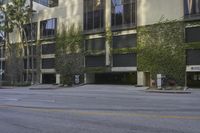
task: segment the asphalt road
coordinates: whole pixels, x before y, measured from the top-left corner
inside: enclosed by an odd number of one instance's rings
[[[144,88],[138,88],[131,86],[100,85],[86,85],[81,87],[49,90],[29,90],[28,88],[0,89],[0,133],[200,133],[200,90],[193,90],[191,94],[166,94],[148,93],[143,91]]]

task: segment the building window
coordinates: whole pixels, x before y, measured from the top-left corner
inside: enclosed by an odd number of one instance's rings
[[[198,73],[194,73],[193,78],[194,81],[200,81],[200,74]]]
[[[137,43],[137,39],[136,34],[131,34],[127,35],[115,36],[113,36],[113,48],[117,48],[115,49],[120,48],[131,48],[136,47]]]
[[[112,26],[116,26],[129,25],[135,25],[136,23],[136,0],[112,0]]]
[[[58,0],[33,0],[33,1],[48,7],[53,7],[58,6]]]
[[[113,57],[113,67],[136,67],[137,65],[137,55],[134,53],[130,53],[126,54],[114,54]]]
[[[29,69],[32,69],[32,66],[35,70],[37,66],[37,61],[35,57],[33,60],[33,66],[32,63],[32,58],[29,58],[29,65],[28,65]],[[24,69],[27,69],[27,65],[28,61],[27,63],[27,59],[28,58],[24,59]]]
[[[104,27],[104,9],[105,5],[104,4],[104,0],[84,0],[84,30],[87,30],[100,29]]]
[[[2,31],[0,31],[0,44],[3,43],[4,43],[5,33]]]
[[[105,38],[94,38],[96,39],[91,39],[85,40],[85,50],[88,51],[94,51],[101,50],[105,50]]]
[[[187,50],[187,56],[186,61],[187,65],[200,65],[200,59],[199,61],[200,57],[200,49],[191,49]]]
[[[200,42],[200,26],[196,26],[198,27],[189,27],[185,29],[185,41],[188,43],[196,42]]]
[[[28,41],[32,40],[36,40],[37,36],[37,23],[32,23],[32,27],[31,28],[31,24],[28,24],[24,25],[24,29],[25,33],[23,35],[23,39]],[[32,30],[32,34],[31,32]]]
[[[35,56],[37,53],[37,49],[36,45],[33,45],[29,44],[29,48],[28,51],[27,50],[27,46],[24,47],[24,55],[27,56],[27,53],[28,52],[29,52],[29,55],[28,56],[32,56],[31,55]],[[33,51],[32,52],[32,50],[33,50]]]
[[[54,69],[55,67],[55,58],[50,58],[46,59],[42,59],[42,69]]]
[[[1,45],[0,48],[0,58],[5,58],[5,45]]]
[[[54,43],[50,44],[43,44],[42,47],[42,53],[43,55],[50,54],[55,54],[56,48],[56,44]]]
[[[105,65],[105,55],[100,55],[96,56],[86,56],[85,59],[85,66],[88,67],[104,67]]]
[[[57,24],[56,21],[58,19],[54,18],[53,19],[45,20],[40,22],[40,38],[44,38],[55,37]]]
[[[184,0],[184,10],[185,16],[193,16],[200,15],[200,0]]]

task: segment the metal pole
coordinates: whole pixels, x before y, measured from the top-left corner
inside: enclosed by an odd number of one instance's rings
[[[0,70],[0,76],[1,74],[0,79],[0,88],[2,85],[2,81],[3,67],[3,45],[1,43],[1,59],[0,63],[1,61],[0,65],[1,63]]]
[[[187,90],[188,89],[187,84],[187,51],[185,49],[185,81],[184,90]]]
[[[33,35],[33,26],[32,19],[33,15],[32,17],[33,13],[32,15],[33,5],[33,0],[30,0],[30,11],[31,9],[30,14],[30,18],[31,32],[31,59],[32,69],[32,73],[30,74],[32,74],[31,78],[32,76],[31,80],[31,84],[34,84],[34,55],[33,42],[33,38],[34,40]]]

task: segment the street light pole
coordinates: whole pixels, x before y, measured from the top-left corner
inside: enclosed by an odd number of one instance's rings
[[[32,69],[32,73],[30,74],[32,74],[31,78],[32,76],[31,80],[31,84],[34,84],[34,55],[33,42],[33,38],[34,40],[33,35],[33,25],[32,21],[33,13],[32,15],[33,11],[33,0],[30,0],[30,19],[31,33],[31,61]]]
[[[2,85],[2,81],[3,77],[2,79],[3,73],[3,45],[1,43],[1,56],[0,54],[1,58],[0,65],[1,63],[0,70],[0,88]]]

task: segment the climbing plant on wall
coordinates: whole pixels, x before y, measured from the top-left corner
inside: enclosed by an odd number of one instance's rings
[[[184,34],[184,23],[176,20],[171,21],[167,20],[162,20],[156,24],[147,26],[144,26],[138,27],[138,46],[137,50],[138,54],[138,69],[141,71],[147,71],[151,73],[151,77],[152,79],[156,79],[156,74],[161,74],[166,75],[168,79],[169,78],[175,80],[177,84],[182,85],[184,85],[185,77],[185,55]]]
[[[71,25],[68,29],[64,28],[63,28],[62,32],[57,34],[56,41],[56,69],[58,73],[60,73],[61,76],[61,80],[62,84],[66,84],[70,85],[73,84],[73,76],[76,74],[82,74],[83,72],[84,57],[83,48],[83,37],[81,27],[75,27],[75,25]]]

